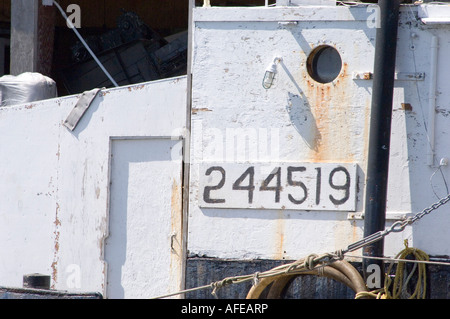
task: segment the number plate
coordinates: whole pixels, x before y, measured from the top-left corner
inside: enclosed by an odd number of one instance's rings
[[[200,186],[199,199],[200,207],[211,208],[234,208],[267,209],[323,210],[344,211],[356,211],[357,164],[305,163],[292,163],[270,164],[259,163],[249,164],[223,163],[225,164],[200,164]]]

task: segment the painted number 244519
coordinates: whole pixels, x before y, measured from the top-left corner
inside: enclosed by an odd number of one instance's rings
[[[337,210],[354,211],[356,195],[356,164],[306,163],[284,163],[273,165],[259,163],[251,164],[243,164],[225,163],[221,165],[203,165],[200,169],[200,194],[199,199],[201,207],[232,208],[288,209],[305,210]]]

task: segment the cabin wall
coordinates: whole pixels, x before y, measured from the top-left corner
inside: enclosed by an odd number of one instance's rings
[[[192,127],[189,237],[188,246],[190,256],[241,259],[297,259],[313,253],[333,252],[362,238],[372,82],[368,74],[373,72],[376,24],[374,7],[319,7],[308,6],[277,8],[194,8],[193,44]],[[441,38],[438,59],[438,70],[447,68],[449,26],[443,25],[426,26],[418,19],[416,6],[404,6],[401,10],[395,89],[386,226],[422,210],[446,195],[444,180],[450,179],[447,166],[428,166],[427,161],[429,88],[430,84],[430,44],[433,35]],[[444,206],[400,233],[390,234],[385,241],[385,254],[392,257],[404,248],[404,240],[432,255],[450,255],[448,244],[450,220]],[[260,183],[253,191],[254,203],[247,197],[250,175],[242,175],[247,168],[255,166],[254,184],[260,182],[278,167],[282,166],[282,197],[303,198],[304,189],[287,187],[285,165],[306,167],[304,181],[310,197],[317,195],[317,172],[320,167],[323,173],[320,205],[311,204],[297,209],[280,201],[279,205],[266,206],[268,200],[276,200],[274,189],[258,195]],[[324,84],[315,81],[307,71],[308,57],[321,44],[336,48],[342,60],[342,67],[336,79]],[[436,161],[448,156],[447,122],[448,94],[445,90],[448,74],[439,70],[438,77],[436,124]],[[327,165],[343,166],[356,164],[356,175],[350,174],[355,193],[350,195],[348,201],[354,201],[354,207],[333,207],[325,202],[328,197],[345,198],[346,181],[330,180]],[[266,68],[275,57],[281,57],[273,86],[264,90],[262,82]],[[302,176],[297,175],[290,180],[301,181]],[[205,204],[205,196],[213,202]],[[275,177],[269,185],[275,186]]]

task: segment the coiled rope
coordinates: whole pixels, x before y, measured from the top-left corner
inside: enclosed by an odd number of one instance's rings
[[[384,288],[369,292],[358,292],[355,297],[355,299],[365,298],[386,299],[426,299],[426,265],[429,261],[429,256],[423,251],[419,249],[410,247],[408,245],[408,241],[404,240],[405,247],[394,259],[395,261],[399,259],[394,279],[392,281],[391,274],[395,263],[391,262],[385,277]],[[408,261],[405,259],[409,256],[413,256],[416,261],[420,261],[419,263],[415,263],[408,277],[405,272],[405,266]],[[412,277],[418,269],[416,286],[414,291],[411,295],[407,291],[407,286]]]
[[[246,299],[261,299],[267,287],[269,290],[266,298],[271,299],[280,299],[287,288],[292,282],[296,278],[301,275],[313,275],[330,278],[342,283],[349,287],[357,294],[368,291],[363,279],[357,270],[345,260],[336,260],[329,264],[313,267],[313,269],[308,269],[294,274],[286,273],[263,279],[257,285],[253,285],[247,295]]]

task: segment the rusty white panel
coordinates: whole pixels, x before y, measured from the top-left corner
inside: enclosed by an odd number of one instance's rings
[[[169,139],[173,136],[177,141],[186,124],[186,76],[168,79],[101,91],[72,132],[64,126],[64,121],[77,103],[79,96],[71,96],[0,109],[0,174],[2,178],[0,190],[4,199],[0,205],[0,240],[5,244],[0,251],[0,284],[6,286],[21,287],[23,274],[38,272],[51,275],[53,289],[81,292],[95,291],[105,294],[107,279],[107,265],[104,259],[104,241],[109,236],[110,138],[164,137]],[[177,226],[182,219],[181,210],[174,209],[172,216],[173,226],[178,228],[173,251],[166,252],[165,261],[171,275],[166,278],[165,285],[175,291],[182,287],[182,247],[183,230]],[[174,230],[161,230],[156,222],[154,231],[167,240]],[[180,187],[166,190],[176,196],[182,196]],[[147,291],[136,291],[132,293],[146,295]],[[142,270],[148,266],[143,262]]]
[[[354,211],[356,207],[357,168],[355,164],[313,163],[281,163],[275,164],[255,163],[241,164],[237,163],[211,164],[203,163],[200,168],[200,187],[199,206],[206,208],[238,208],[271,209]]]
[[[311,253],[332,251],[360,239],[363,233],[365,174],[367,163],[373,65],[377,23],[375,6],[363,4],[353,7],[223,8],[195,8],[192,102],[192,127],[189,238],[190,254],[235,258],[299,258]],[[393,106],[391,143],[387,201],[387,228],[398,218],[414,215],[444,196],[449,192],[449,132],[450,122],[448,59],[450,48],[448,27],[437,24],[424,25],[417,14],[418,6],[404,5],[400,11],[396,73]],[[247,208],[240,200],[238,208],[203,207],[204,163],[245,162],[267,163],[356,163],[358,180],[355,211],[348,213],[344,211]],[[450,220],[444,206],[403,232],[390,235],[385,242],[385,254],[394,255],[404,248],[403,240],[434,255],[449,255],[449,234]],[[319,83],[313,80],[307,71],[307,58],[314,49],[322,45],[332,46],[338,51],[342,60],[342,68],[338,77],[330,83]],[[272,87],[266,91],[261,84],[265,70],[275,57],[282,57]],[[439,40],[436,92],[431,89],[433,64],[430,58],[433,36]],[[427,165],[427,151],[433,131],[435,135],[435,164]],[[443,5],[429,4],[438,12]],[[238,196],[236,190],[228,193]]]
[[[313,252],[334,251],[359,238],[361,234],[360,226],[347,220],[348,212],[361,213],[364,208],[364,188],[371,101],[371,81],[353,78],[353,72],[373,72],[374,44],[376,29],[367,28],[367,19],[371,13],[366,7],[290,7],[286,8],[238,8],[222,10],[218,8],[195,8],[195,15],[193,69],[192,97],[192,121],[189,223],[189,236],[188,249],[191,254],[233,258],[298,258]],[[304,183],[297,172],[292,179],[302,181],[309,192],[308,199],[296,209],[287,195],[292,194],[294,199],[302,199],[302,186],[293,186],[280,192],[280,203],[274,203],[274,191],[255,191],[252,206],[245,200],[246,190],[232,190],[233,184],[246,170],[234,164],[242,162],[266,164],[289,163],[304,165],[308,171]],[[313,50],[323,45],[335,48],[339,53],[342,65],[336,78],[328,83],[315,82],[308,73],[307,60]],[[204,188],[217,182],[205,179],[206,164],[226,162],[230,177],[220,191],[211,191],[213,198],[224,198],[234,204],[227,207],[217,208],[214,204],[204,205]],[[329,199],[330,194],[340,199],[344,192],[330,188],[329,177],[334,165],[349,165],[351,195],[344,206],[338,208]],[[267,67],[275,57],[281,57],[272,87],[264,90],[262,82]],[[316,205],[318,171],[314,168],[322,168],[320,205]],[[282,183],[287,183],[287,168],[283,166]],[[270,172],[256,173],[260,183]],[[335,186],[347,186],[345,181],[336,181]],[[241,183],[248,185],[248,178]]]
[[[449,113],[450,109],[449,73],[445,71],[449,68],[450,43],[448,40],[450,36],[448,25],[442,24],[423,24],[420,18],[422,5],[416,7],[406,6],[402,10],[399,26],[397,60],[397,72],[422,72],[426,75],[422,81],[396,81],[393,109],[390,168],[389,173],[388,209],[399,212],[406,212],[410,217],[447,195],[449,191],[450,167],[446,162],[450,155],[449,137],[450,120]],[[450,247],[444,243],[450,242],[448,204],[429,214],[411,227],[412,234],[409,238],[410,244],[419,247],[431,255],[450,255]],[[423,4],[439,16],[444,17],[449,8],[448,4]],[[435,152],[433,166],[428,164],[428,152],[432,134],[435,135],[434,148]],[[437,51],[436,60],[431,59],[433,52],[433,40],[435,36],[438,40],[439,46]],[[433,70],[437,69],[435,87],[433,83]]]

